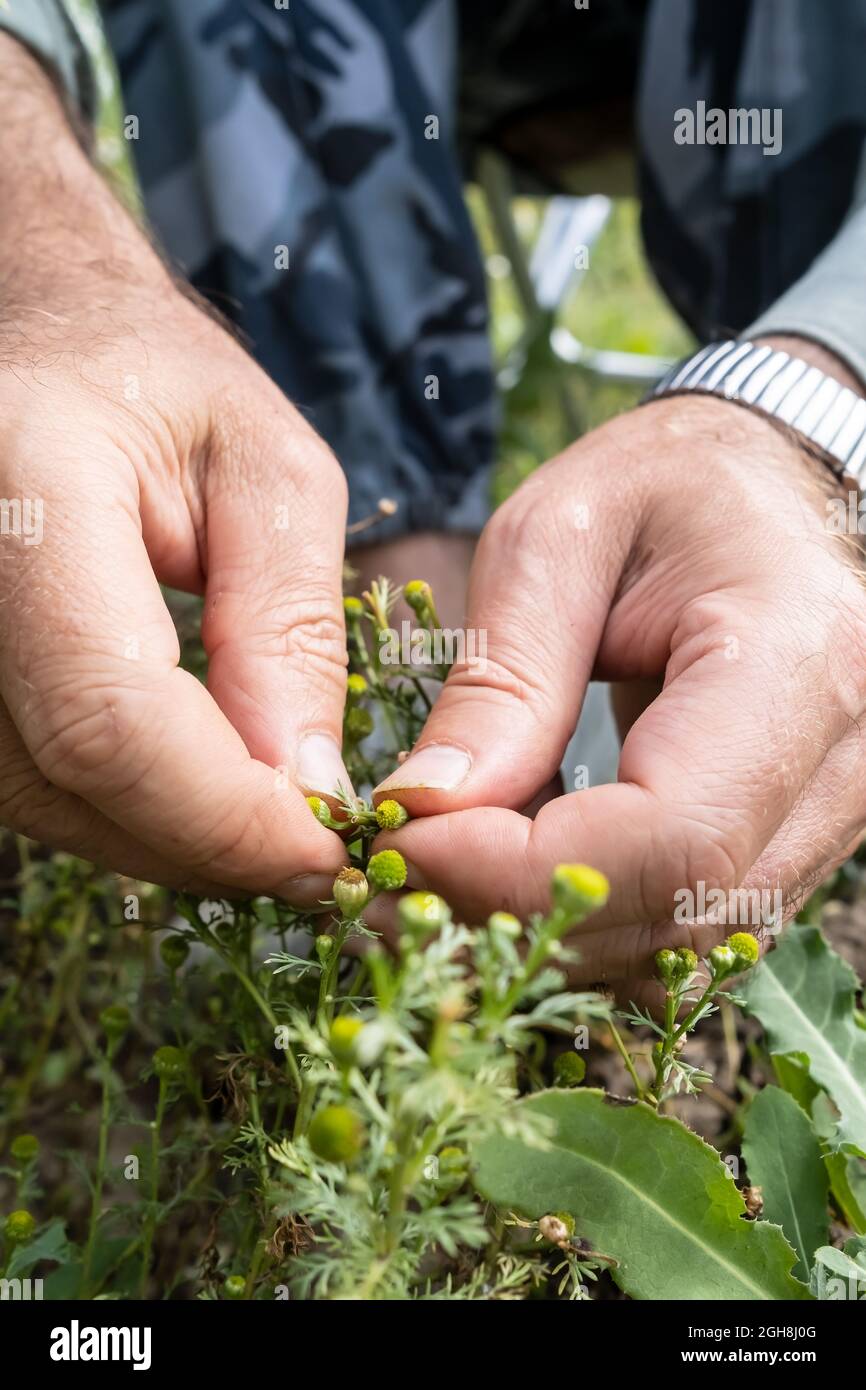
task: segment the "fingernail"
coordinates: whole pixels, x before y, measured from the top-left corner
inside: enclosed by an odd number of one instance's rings
[[[430,744],[414,753],[383,782],[377,790],[401,788],[421,789],[425,788],[449,791],[459,786],[469,773],[471,766],[470,756],[464,749],[444,744]]]
[[[312,873],[297,876],[285,882],[281,895],[293,906],[310,910],[320,907],[323,901],[330,901],[333,897],[334,875]]]
[[[305,793],[334,796],[339,786],[351,792],[351,782],[336,742],[329,735],[319,732],[306,734],[299,746],[296,764],[296,775],[298,783]]]
[[[417,868],[414,864],[404,859],[407,871],[406,888],[415,891],[427,891],[429,886],[424,876]]]

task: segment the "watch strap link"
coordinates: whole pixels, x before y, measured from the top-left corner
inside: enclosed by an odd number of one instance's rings
[[[687,359],[675,364],[647,395],[646,400],[674,394],[696,392],[719,396],[752,408],[790,427],[827,460],[835,473],[866,491],[866,400],[810,364],[779,349],[746,341],[729,340],[711,343]]]

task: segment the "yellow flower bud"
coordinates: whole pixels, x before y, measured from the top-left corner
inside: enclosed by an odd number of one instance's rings
[[[372,856],[367,864],[367,877],[378,891],[392,891],[402,888],[406,881],[407,872],[404,857],[396,850],[383,850]]]
[[[757,963],[760,956],[760,946],[754,935],[746,932],[737,932],[728,937],[725,944],[735,954],[738,970],[744,970],[750,968]]]
[[[376,820],[381,829],[396,830],[403,826],[409,819],[408,813],[402,805],[393,799],[386,799],[381,802],[376,809]]]
[[[316,819],[326,825],[330,819],[330,811],[326,802],[321,798],[314,795],[306,796],[307,803]]]
[[[560,864],[554,869],[551,886],[552,894],[555,906],[568,913],[578,917],[594,912],[604,905],[609,895],[609,883],[605,876],[596,869],[580,864]]]

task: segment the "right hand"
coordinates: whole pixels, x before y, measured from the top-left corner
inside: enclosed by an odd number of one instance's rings
[[[339,753],[345,686],[345,648],[341,588],[346,489],[343,473],[325,445],[226,331],[178,290],[142,235],[89,168],[65,127],[52,137],[69,141],[62,165],[32,182],[41,206],[19,212],[22,238],[38,226],[27,245],[10,235],[10,210],[0,213],[0,500],[24,502],[23,526],[15,506],[5,509],[0,555],[0,824],[129,875],[203,893],[269,892],[306,906],[325,896],[346,855],[339,838],[312,817],[303,793],[331,793],[348,778]],[[178,666],[180,646],[158,583],[206,594],[202,637],[210,658],[209,691]],[[52,244],[48,226],[66,198]]]

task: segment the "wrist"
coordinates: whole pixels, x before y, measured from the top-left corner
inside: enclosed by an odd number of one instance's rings
[[[38,61],[15,39],[0,31],[0,216],[0,323],[15,322],[21,312],[37,306],[57,308],[92,292],[94,279],[156,285],[169,279],[166,269],[140,229],[111,192],[77,140],[52,79]]]

